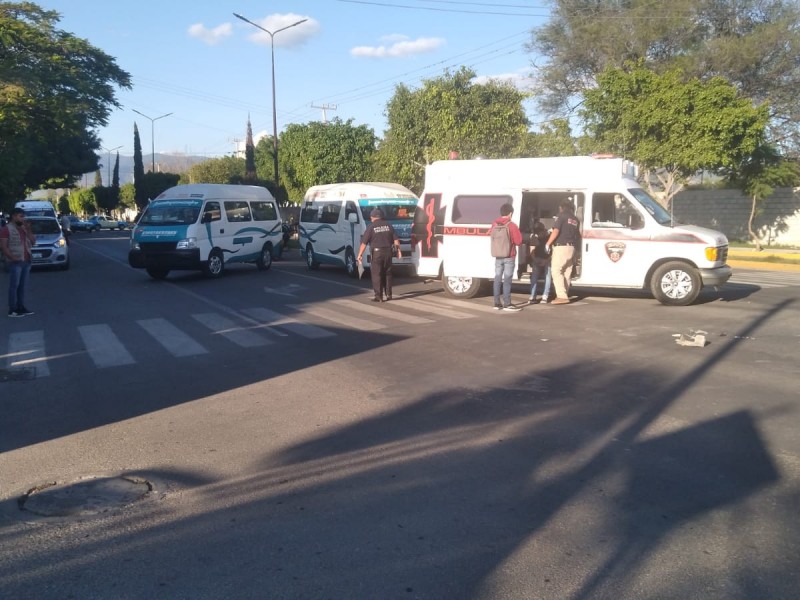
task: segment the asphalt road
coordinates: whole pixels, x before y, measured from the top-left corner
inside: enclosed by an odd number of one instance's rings
[[[518,314],[494,312],[488,297],[456,302],[443,297],[437,284],[400,277],[391,304],[373,305],[368,281],[352,280],[333,268],[309,273],[295,254],[264,272],[242,265],[213,281],[193,273],[179,273],[160,283],[126,265],[126,232],[73,236],[73,264],[68,272],[34,272],[27,302],[37,315],[2,322],[0,344],[0,597],[49,599],[228,598],[438,599],[629,598],[796,598],[800,583],[800,445],[797,390],[800,274],[741,270],[722,291],[709,290],[691,307],[668,308],[641,294],[592,294],[569,306],[532,305]],[[154,488],[140,501],[82,516],[44,517],[19,508],[24,493],[54,484],[79,495],[87,481],[114,481],[124,476]],[[705,347],[678,346],[675,335],[706,331]],[[527,297],[527,289],[517,287],[516,301]]]

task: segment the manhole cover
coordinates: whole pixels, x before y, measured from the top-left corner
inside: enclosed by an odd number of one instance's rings
[[[40,516],[55,517],[90,515],[105,512],[111,509],[123,507],[146,497],[153,489],[151,484],[146,480],[132,477],[107,477],[86,479],[70,483],[61,483],[55,482],[37,486],[20,498],[19,505],[21,510]]]

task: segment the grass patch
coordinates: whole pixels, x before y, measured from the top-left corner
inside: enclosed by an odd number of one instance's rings
[[[800,265],[800,259],[797,255],[791,256],[784,256],[772,254],[767,255],[748,253],[729,253],[728,258],[731,260],[751,262],[782,264],[796,265]]]

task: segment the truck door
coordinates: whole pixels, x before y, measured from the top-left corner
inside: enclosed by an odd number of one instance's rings
[[[582,215],[581,273],[575,283],[608,287],[627,287],[643,285],[647,270],[652,263],[649,238],[644,226],[645,220],[636,206],[621,193],[594,192],[587,200]]]

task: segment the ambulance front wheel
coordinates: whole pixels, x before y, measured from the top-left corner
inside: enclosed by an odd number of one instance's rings
[[[476,296],[482,287],[482,279],[474,277],[463,277],[443,276],[442,279],[444,292],[449,296],[456,298],[472,298]]]
[[[701,279],[697,269],[685,263],[677,261],[672,261],[659,266],[653,273],[651,281],[651,292],[656,299],[663,304],[674,306],[684,306],[692,304],[699,295],[701,287]]]

